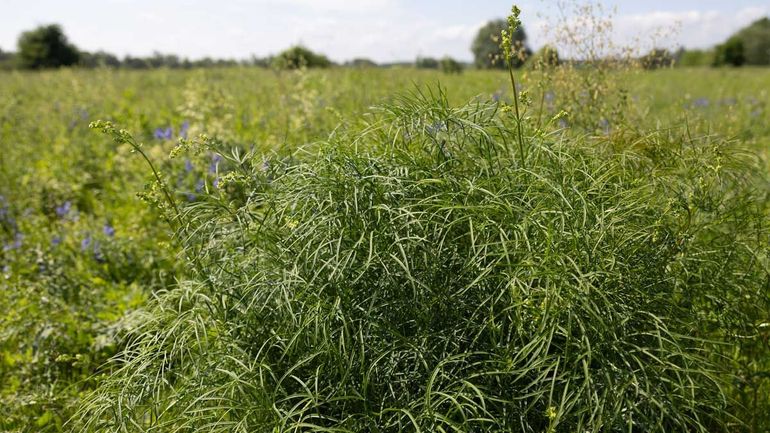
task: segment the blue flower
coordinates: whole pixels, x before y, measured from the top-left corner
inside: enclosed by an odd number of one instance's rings
[[[51,241],[52,246],[56,246],[60,245],[63,239],[61,236],[54,236]]]
[[[114,237],[115,233],[115,230],[113,226],[112,226],[108,223],[106,223],[103,227],[103,232],[106,236],[110,237]]]
[[[170,126],[166,128],[164,128],[160,127],[155,129],[154,134],[154,138],[160,140],[169,140],[173,138],[173,130]]]
[[[184,168],[185,172],[189,173],[190,172],[194,169],[194,167],[190,159],[186,159],[185,162],[185,166]]]
[[[445,123],[441,121],[437,121],[430,125],[426,128],[429,133],[434,134],[435,134],[443,130],[446,130],[447,128]]]
[[[700,108],[704,108],[709,106],[710,102],[708,98],[699,98],[694,101],[693,100],[692,106]]]
[[[24,235],[20,232],[16,232],[14,236],[14,239],[12,243],[6,243],[3,248],[4,251],[16,250],[17,249],[21,248],[21,247],[23,243]]]
[[[61,219],[66,218],[69,214],[71,210],[72,206],[71,202],[68,200],[63,203],[55,208],[55,211],[58,217],[63,218]]]
[[[219,182],[220,178],[218,177],[216,177],[212,183],[213,187],[215,188],[219,188]]]
[[[90,246],[92,242],[92,239],[90,233],[86,234],[86,237],[81,240],[81,251],[86,251]]]
[[[181,124],[180,129],[179,136],[186,139],[188,137],[188,133],[190,125],[189,121],[186,120]]]
[[[198,193],[202,192],[204,188],[205,184],[205,183],[203,179],[198,179],[195,186],[195,192]]]
[[[209,168],[209,172],[213,174],[217,172],[218,168],[218,166],[222,158],[219,154],[213,154],[212,157],[212,161]]]

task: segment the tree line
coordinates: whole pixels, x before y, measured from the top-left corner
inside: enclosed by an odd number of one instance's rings
[[[126,56],[122,58],[105,51],[90,52],[81,50],[71,43],[60,26],[56,24],[44,25],[22,33],[19,37],[16,52],[6,52],[0,49],[0,69],[26,69],[37,70],[63,67],[145,69],[163,68],[180,69],[243,66],[271,67],[280,69],[321,68],[336,66],[365,68],[370,67],[411,66],[421,69],[439,69],[447,73],[459,73],[470,67],[482,69],[502,68],[501,53],[498,37],[507,24],[504,20],[498,19],[489,22],[479,30],[470,47],[474,57],[473,64],[466,64],[447,56],[441,59],[420,56],[413,62],[379,64],[367,58],[357,58],[338,65],[333,62],[326,56],[299,45],[291,47],[275,55],[237,60],[205,58],[192,60],[172,54],[155,53],[145,57]],[[687,50],[682,48],[674,52],[663,49],[654,49],[640,59],[645,67],[652,69],[674,65],[687,66],[723,66],[770,65],[770,18],[762,18],[734,34],[723,43],[709,50]],[[513,66],[517,68],[530,64],[558,64],[560,55],[554,47],[546,46],[534,54],[527,42],[527,36],[523,28],[519,28],[511,41],[516,55]]]

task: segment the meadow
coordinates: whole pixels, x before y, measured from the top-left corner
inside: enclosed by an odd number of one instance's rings
[[[455,75],[406,68],[275,71],[259,67],[197,70],[3,72],[0,81],[0,426],[1,432],[124,431],[766,431],[770,428],[770,305],[768,270],[768,187],[770,136],[770,73],[763,69],[673,69],[559,74],[517,71],[522,91],[522,133],[510,107],[513,97],[507,72],[469,70]]]

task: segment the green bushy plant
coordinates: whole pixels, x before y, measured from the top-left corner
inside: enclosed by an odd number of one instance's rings
[[[409,97],[380,109],[376,116],[359,126],[337,131],[329,141],[282,158],[253,154],[208,139],[190,146],[219,154],[226,160],[218,187],[174,216],[187,257],[195,257],[194,277],[165,292],[142,314],[126,351],[112,361],[112,374],[89,400],[76,424],[92,431],[719,431],[729,422],[722,360],[709,350],[750,329],[765,307],[766,252],[762,202],[756,195],[751,159],[711,140],[688,139],[677,150],[659,136],[645,137],[636,149],[616,150],[524,127],[522,144],[515,117],[493,102],[451,107],[441,95]]]
[[[280,69],[322,68],[326,68],[331,66],[331,61],[323,54],[316,53],[301,45],[296,45],[280,53],[272,59],[272,63],[273,67]]]

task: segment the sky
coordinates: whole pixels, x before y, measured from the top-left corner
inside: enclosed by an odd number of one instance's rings
[[[323,53],[339,62],[362,56],[380,62],[412,60],[418,57],[442,57],[446,55],[465,61],[471,60],[470,44],[478,29],[488,20],[505,16],[510,9],[510,0],[68,0],[0,0],[0,50],[13,51],[20,32],[42,24],[59,23],[71,41],[82,50],[104,50],[120,55],[145,56],[157,51],[194,59],[204,57],[245,59],[253,55],[263,57],[298,43]],[[656,29],[676,29],[675,34],[667,30],[666,36],[657,38],[653,45],[669,47],[705,48],[721,42],[735,31],[757,19],[770,14],[770,0],[605,0],[603,5],[614,12],[614,40],[628,42],[638,38],[649,40]],[[550,42],[544,26],[561,12],[556,1],[536,0],[519,0],[523,22],[533,49]]]

